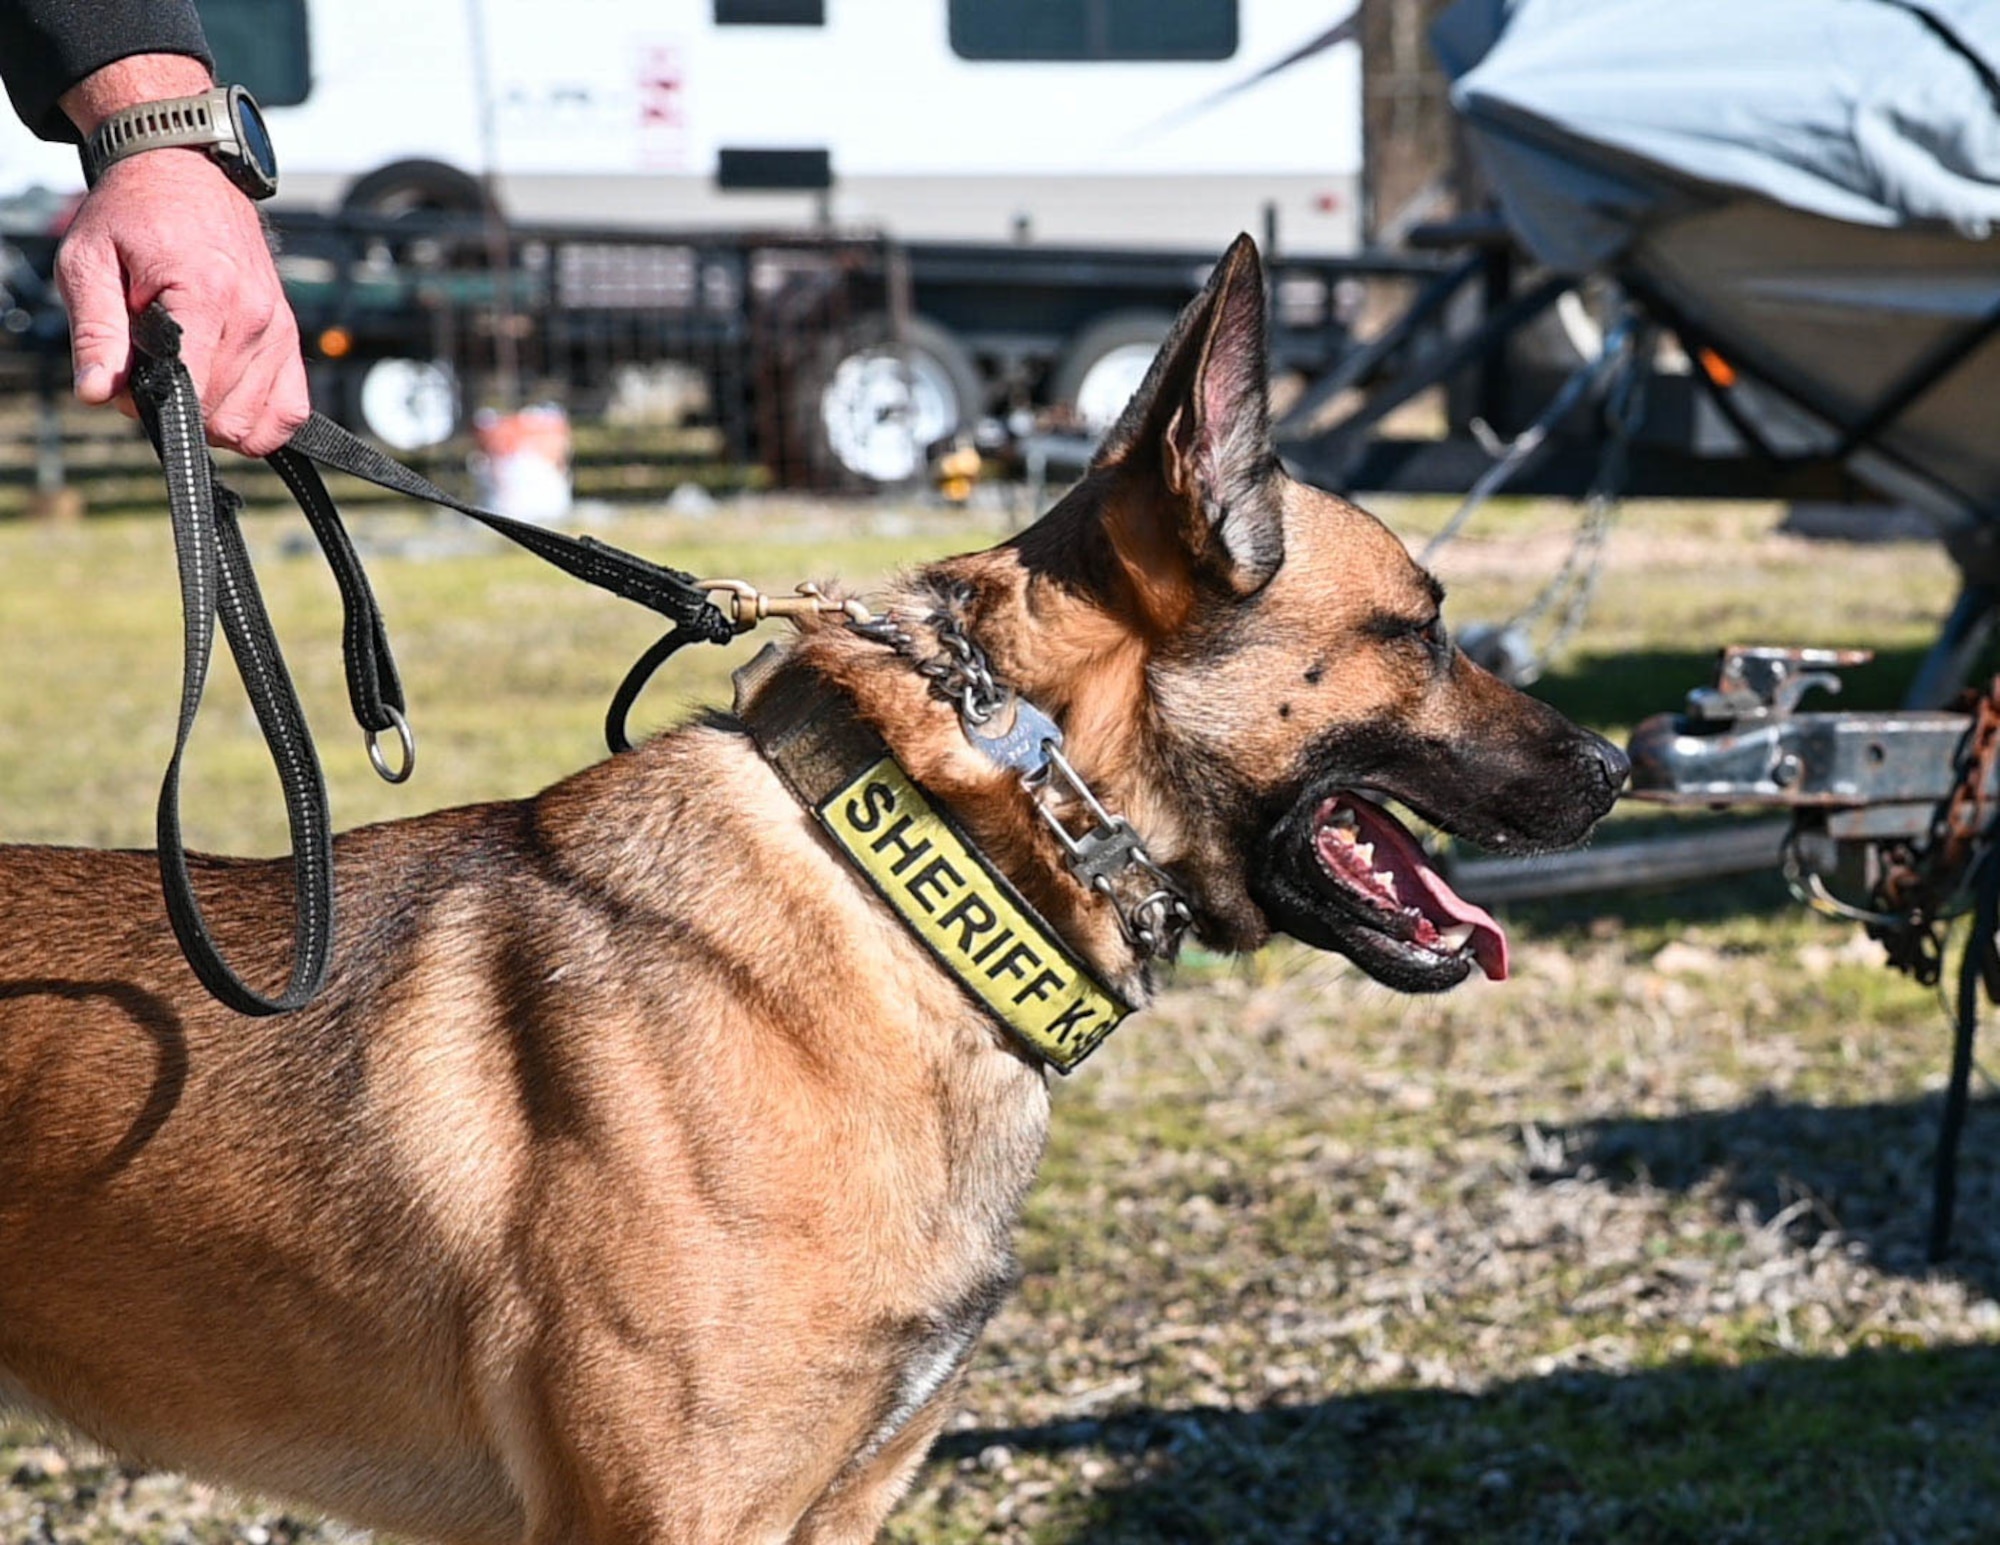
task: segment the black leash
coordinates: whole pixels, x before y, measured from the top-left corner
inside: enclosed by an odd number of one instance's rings
[[[133,399],[162,464],[176,546],[184,617],[184,667],[178,731],[161,790],[157,824],[160,865],[169,920],[193,971],[218,1001],[247,1016],[288,1012],[309,1002],[324,982],[330,959],[333,925],[332,831],[322,768],[252,570],[237,518],[243,500],[217,478],[193,382],[179,356],[180,328],[157,302],[134,320]],[[414,766],[414,745],[404,716],[405,702],[380,609],[317,466],[325,466],[466,515],[575,576],[668,617],[674,626],[635,666],[615,696],[606,731],[613,750],[625,748],[624,716],[651,673],[675,650],[692,641],[727,642],[737,628],[688,574],[658,565],[590,537],[569,537],[467,504],[315,413],[287,445],[266,458],[298,502],[333,571],[344,607],[343,647],[350,704],[369,741],[370,758],[384,777],[401,782]],[[218,618],[273,758],[286,805],[293,858],[296,926],[290,979],[274,997],[250,988],[222,958],[193,890],[180,818],[181,765],[205,684]],[[392,772],[379,749],[379,738],[393,729],[402,740],[402,765]]]

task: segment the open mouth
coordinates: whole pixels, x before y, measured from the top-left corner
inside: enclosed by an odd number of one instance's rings
[[[1396,957],[1407,973],[1441,971],[1457,982],[1473,963],[1491,980],[1505,980],[1509,972],[1506,935],[1491,915],[1456,894],[1425,856],[1415,838],[1379,804],[1358,794],[1343,791],[1326,799],[1316,808],[1311,839],[1322,883],[1341,902],[1346,921],[1376,936],[1373,951]]]

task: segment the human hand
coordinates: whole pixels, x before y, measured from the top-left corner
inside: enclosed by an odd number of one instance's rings
[[[109,166],[80,206],[57,257],[56,279],[69,310],[76,395],[96,406],[126,397],[131,362],[130,317],[158,299],[182,328],[182,357],[200,397],[210,441],[248,456],[265,456],[288,441],[310,411],[296,322],[286,301],[255,206],[199,149],[165,148],[138,153]],[[109,94],[100,78],[144,61],[121,61],[79,87],[97,117],[130,103],[207,90],[206,71],[194,61],[176,58],[174,65],[199,71],[199,82],[129,75]],[[67,96],[63,104],[86,135],[95,122]]]

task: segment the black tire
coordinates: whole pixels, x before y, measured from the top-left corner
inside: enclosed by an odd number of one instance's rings
[[[911,448],[914,455],[908,466],[889,465],[896,457],[872,458],[832,426],[836,413],[828,399],[842,384],[842,365],[886,354],[894,334],[887,318],[879,315],[863,318],[829,342],[815,365],[804,372],[792,408],[811,461],[811,480],[881,488],[903,485],[922,475],[927,448],[972,426],[984,410],[987,390],[968,350],[947,328],[929,318],[911,317],[902,339],[913,372],[919,375],[918,389],[933,391],[948,399],[944,416],[948,421]]]
[[[1050,377],[1048,392],[1050,405],[1076,411],[1080,392],[1093,369],[1117,352],[1139,348],[1146,350],[1149,358],[1167,337],[1176,319],[1164,311],[1131,310],[1105,314],[1089,323],[1072,339]],[[1099,430],[1110,427],[1108,422],[1095,425]]]
[[[427,159],[415,158],[389,163],[363,175],[346,187],[339,204],[343,214],[392,217],[410,213],[429,213],[483,215],[495,209],[485,185],[471,174],[449,164]]]

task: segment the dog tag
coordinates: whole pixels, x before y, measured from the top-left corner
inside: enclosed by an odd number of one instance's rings
[[[1008,716],[1006,728],[994,731],[1001,715],[997,714],[984,726],[962,717],[962,726],[970,742],[996,763],[1030,778],[1041,772],[1049,760],[1044,745],[1053,743],[1059,750],[1064,742],[1061,731],[1045,713],[1019,696],[1010,694],[1007,705],[1000,711]]]

